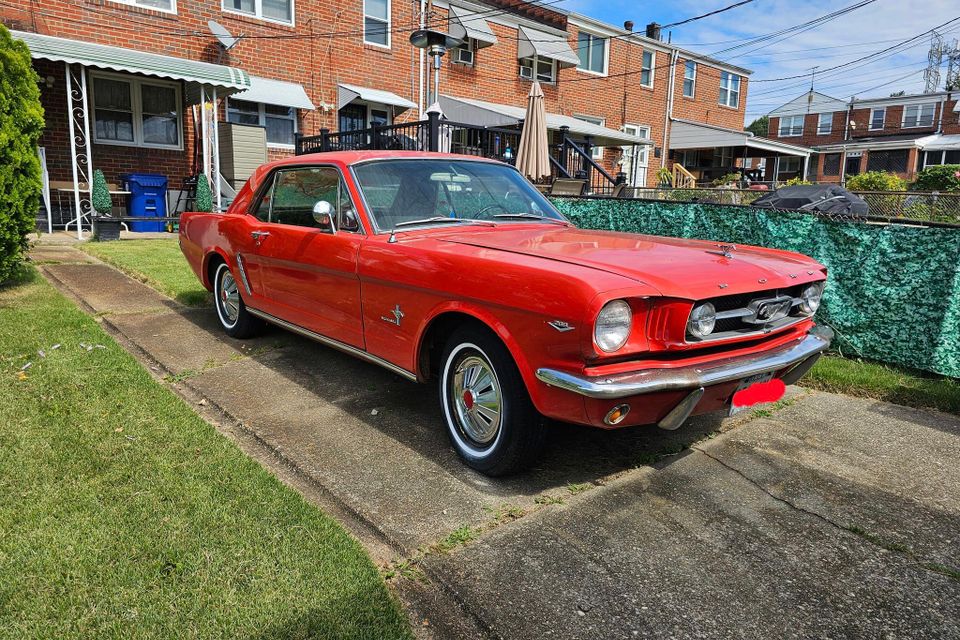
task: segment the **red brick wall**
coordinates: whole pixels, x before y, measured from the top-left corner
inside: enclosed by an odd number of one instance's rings
[[[252,74],[302,84],[318,110],[301,114],[300,132],[313,136],[323,127],[337,130],[337,84],[341,82],[387,90],[418,102],[417,52],[408,44],[405,28],[414,26],[418,1],[392,1],[393,39],[391,50],[362,43],[362,0],[343,2],[296,2],[295,26],[286,26],[221,11],[221,0],[177,0],[177,16],[103,0],[49,0],[21,7],[0,4],[0,20],[13,28],[198,60],[235,65]],[[653,90],[639,86],[641,46],[615,38],[610,40],[609,77],[596,77],[573,68],[560,71],[557,85],[543,85],[548,112],[603,117],[608,128],[619,129],[625,123],[649,126],[656,146],[663,147],[670,54],[656,52]],[[449,58],[444,59],[440,92],[523,107],[530,85],[517,77],[517,30],[489,22],[500,42],[492,47],[478,50],[474,67],[452,64]],[[184,107],[184,151],[166,151],[98,145],[93,148],[94,165],[103,168],[112,183],[120,172],[135,170],[167,173],[173,185],[191,171],[192,137],[188,107]],[[682,98],[683,57],[677,63],[675,116],[742,129],[747,95],[747,77],[742,79],[739,109],[718,105],[719,69],[698,64],[696,99]],[[65,132],[65,102],[62,65],[37,63],[38,73],[55,77],[54,87],[43,91],[49,127],[42,143],[47,147],[54,179],[69,179],[69,147]],[[209,19],[216,19],[233,33],[248,36],[223,58],[206,25]],[[604,162],[612,171],[620,149],[607,149]],[[660,162],[650,150],[649,161],[650,184]],[[577,28],[568,26],[570,45],[576,47]],[[399,120],[417,118],[415,110],[409,110]],[[289,154],[271,149],[270,158]],[[445,10],[436,10],[438,19],[445,18]]]

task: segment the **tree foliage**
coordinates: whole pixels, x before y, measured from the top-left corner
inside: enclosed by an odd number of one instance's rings
[[[881,171],[869,171],[848,178],[845,185],[848,190],[855,191],[904,191],[906,188],[906,182],[893,173]]]
[[[42,190],[42,174],[36,145],[44,128],[44,115],[40,100],[37,75],[32,66],[29,50],[23,41],[14,40],[7,29],[0,23],[0,283],[10,278],[21,261],[28,246],[27,236],[34,227]]]
[[[768,135],[769,125],[769,117],[765,115],[752,121],[744,130],[751,132],[756,136],[760,136],[763,137]]]
[[[94,173],[92,195],[92,204],[93,208],[98,214],[105,215],[110,215],[112,211],[112,203],[111,198],[104,174],[101,170],[97,169]]]
[[[195,210],[201,212],[211,212],[213,208],[212,195],[208,179],[203,173],[198,175],[197,181],[195,201]]]
[[[929,167],[919,172],[916,180],[910,187],[916,191],[951,191],[953,192],[960,191],[960,165],[938,165]]]

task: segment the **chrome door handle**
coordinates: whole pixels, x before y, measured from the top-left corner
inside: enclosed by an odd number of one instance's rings
[[[251,236],[256,240],[258,240],[262,238],[262,237],[269,236],[271,232],[265,231],[253,231],[252,233],[251,231]]]

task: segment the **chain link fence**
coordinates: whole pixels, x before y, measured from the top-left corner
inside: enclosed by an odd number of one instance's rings
[[[960,224],[960,193],[859,191],[853,193],[866,201],[869,207],[868,217],[955,224]],[[674,202],[687,202],[724,205],[749,205],[770,191],[721,188],[651,188],[627,187],[621,197]]]

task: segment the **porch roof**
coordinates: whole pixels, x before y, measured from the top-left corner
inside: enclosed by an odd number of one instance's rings
[[[246,72],[237,68],[181,58],[150,53],[124,48],[22,31],[11,31],[13,37],[23,40],[27,45],[33,58],[129,73],[134,73],[176,80],[224,89],[228,93],[242,91],[250,87],[250,78]]]
[[[453,121],[487,127],[492,126],[515,126],[526,117],[526,108],[493,103],[471,99],[441,95],[439,100],[444,116]],[[546,113],[546,122],[548,130],[558,130],[562,127],[567,126],[571,133],[581,136],[591,136],[593,144],[601,146],[634,145],[653,145],[651,140],[636,136],[561,114]]]
[[[745,155],[749,157],[764,157],[774,155],[788,155],[802,157],[810,157],[812,149],[755,136],[752,132],[733,129],[679,119],[673,119],[670,137],[670,149],[681,150],[712,148],[739,148],[738,155]]]

